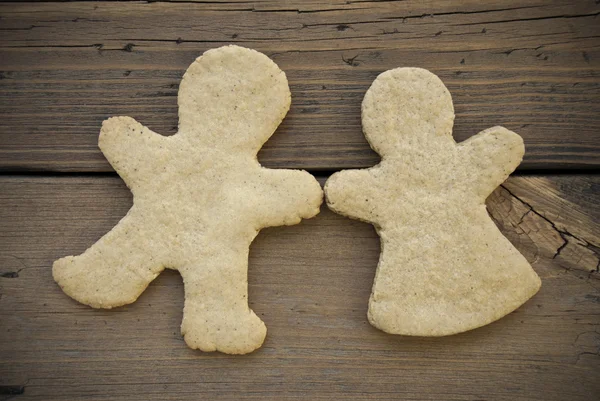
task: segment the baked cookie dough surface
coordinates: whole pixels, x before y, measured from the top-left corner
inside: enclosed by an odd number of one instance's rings
[[[326,182],[325,190],[328,206],[337,213],[373,224],[381,238],[381,254],[369,304],[368,318],[372,325],[388,333],[419,336],[444,336],[470,330],[492,322],[513,311],[535,294],[540,287],[540,280],[527,261],[501,233],[487,214],[485,200],[521,162],[525,147],[520,136],[502,127],[490,128],[459,144],[452,138],[454,111],[450,93],[438,77],[426,70],[415,68],[398,68],[381,73],[367,92],[362,105],[363,131],[372,148],[383,157],[381,163],[373,168],[338,172]]]
[[[305,171],[277,170],[262,168],[256,158],[257,152],[276,129],[288,111],[291,99],[286,76],[267,56],[256,51],[236,46],[227,46],[207,51],[192,64],[184,75],[179,91],[179,132],[171,137],[160,136],[129,117],[113,117],[103,123],[99,140],[100,149],[134,194],[133,207],[115,227],[81,255],[62,258],[54,263],[53,276],[64,292],[79,302],[98,308],[112,308],[134,302],[147,286],[165,268],[177,269],[184,279],[185,305],[181,332],[190,348],[234,354],[248,353],[261,346],[266,335],[266,326],[248,306],[247,273],[249,245],[262,227],[298,224],[301,219],[316,216],[322,201],[321,187],[313,177]]]

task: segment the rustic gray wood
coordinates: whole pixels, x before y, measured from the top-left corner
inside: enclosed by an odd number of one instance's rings
[[[453,94],[457,115],[455,135],[460,141],[492,125],[503,125],[523,135],[528,150],[521,169],[597,169],[600,164],[600,47],[599,3],[592,0],[575,2],[528,0],[517,3],[508,0],[478,1],[280,1],[264,1],[5,3],[0,6],[0,170],[5,172],[28,171],[113,171],[96,146],[101,120],[113,115],[130,115],[160,133],[174,134],[177,123],[176,95],[180,78],[189,64],[206,49],[232,43],[254,48],[271,56],[288,75],[293,96],[292,109],[279,130],[258,156],[266,166],[328,170],[374,165],[379,159],[365,141],[360,128],[360,103],[367,88],[380,72],[399,66],[418,66],[430,69],[442,78]]]
[[[493,0],[489,1],[249,0],[18,2],[0,4],[0,400],[335,400],[596,400],[600,394],[600,176],[596,174],[600,165],[600,5],[597,1]],[[466,333],[444,338],[413,338],[388,335],[371,327],[366,320],[367,303],[379,254],[379,239],[371,226],[333,214],[324,206],[320,215],[297,226],[265,229],[251,246],[249,275],[251,306],[269,326],[265,346],[246,357],[188,350],[179,333],[183,304],[183,287],[178,273],[166,270],[134,304],[113,310],[93,310],[66,297],[52,279],[51,264],[57,258],[83,251],[118,222],[131,205],[131,194],[96,147],[101,120],[113,115],[129,115],[166,136],[177,131],[177,88],[184,70],[203,50],[231,43],[254,48],[271,56],[287,74],[293,96],[291,112],[258,157],[265,166],[303,168],[326,173],[343,168],[372,166],[378,161],[360,130],[360,104],[365,91],[381,71],[400,66],[426,67],[441,77],[452,92],[456,108],[455,137],[460,141],[491,125],[503,125],[523,135],[528,150],[520,171],[536,170],[540,174],[512,177],[490,196],[487,203],[491,218],[531,263],[543,280],[542,290],[524,306],[494,324]]]
[[[80,253],[118,222],[131,205],[131,194],[116,176],[2,176],[0,184],[0,400],[167,400],[232,399],[374,400],[379,399],[427,400],[595,400],[600,392],[598,377],[600,341],[600,285],[598,267],[600,245],[598,176],[559,176],[512,177],[488,199],[488,210],[499,226],[533,265],[543,282],[542,290],[521,308],[491,325],[460,335],[442,338],[412,338],[388,335],[371,327],[366,320],[367,302],[379,254],[379,241],[372,226],[335,215],[324,206],[320,215],[297,226],[265,229],[252,245],[249,272],[251,305],[268,326],[269,332],[264,347],[246,357],[203,353],[186,348],[179,332],[183,303],[183,286],[177,272],[165,271],[134,304],[113,310],[94,310],[69,299],[51,279],[51,263],[58,257]]]

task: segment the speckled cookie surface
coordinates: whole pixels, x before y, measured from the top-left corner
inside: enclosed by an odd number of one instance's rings
[[[382,250],[369,303],[368,318],[372,325],[388,333],[423,336],[444,336],[476,328],[496,320],[516,309],[539,290],[540,280],[527,261],[501,233],[487,214],[485,199],[518,166],[524,153],[524,145],[520,136],[502,127],[490,128],[459,144],[452,139],[454,112],[450,94],[439,78],[426,70],[415,68],[398,68],[380,74],[366,94],[362,106],[363,130],[372,148],[382,156],[382,162],[373,168],[338,172],[326,182],[325,190],[328,206],[335,212],[373,224],[381,238]]]
[[[261,167],[256,158],[257,151],[273,133],[288,111],[291,97],[285,74],[266,56],[256,51],[235,46],[228,46],[207,51],[192,64],[184,75],[179,91],[179,132],[171,137],[160,136],[129,117],[113,117],[103,123],[99,140],[99,147],[134,194],[134,203],[127,215],[108,233],[81,255],[62,258],[54,263],[53,276],[65,293],[78,301],[96,308],[112,308],[133,302],[164,268],[177,269],[183,277],[185,292],[184,315],[181,330],[190,348],[236,354],[248,353],[261,346],[266,334],[266,326],[248,306],[247,275],[249,245],[262,227],[295,224],[318,213],[322,198],[320,184],[305,171],[274,170]]]

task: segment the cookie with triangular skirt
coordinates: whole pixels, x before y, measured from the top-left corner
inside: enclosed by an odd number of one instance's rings
[[[520,136],[502,127],[490,128],[459,144],[452,138],[454,111],[450,93],[438,77],[426,70],[415,68],[400,68],[381,73],[367,92],[362,105],[363,131],[372,148],[383,157],[381,163],[369,169],[341,171],[331,176],[324,187],[328,206],[335,212],[373,224],[381,238],[381,254],[369,303],[368,318],[372,325],[388,333],[421,336],[440,336],[453,334],[483,326],[513,311],[535,294],[540,287],[540,279],[526,260],[501,233],[487,214],[485,200],[521,162],[525,147]]]
[[[155,133],[129,117],[110,118],[103,123],[98,146],[134,194],[134,204],[125,217],[108,233],[81,255],[62,258],[54,263],[53,274],[56,281],[67,294],[78,301],[96,308],[112,308],[134,302],[147,286],[165,268],[177,269],[183,277],[185,291],[184,315],[181,330],[190,348],[236,354],[248,353],[261,346],[266,334],[266,326],[248,306],[247,275],[249,245],[262,227],[298,224],[301,219],[316,216],[322,201],[321,187],[313,177],[305,171],[274,170],[261,167],[256,158],[257,152],[278,126],[288,111],[291,97],[285,73],[263,53],[235,46],[228,46],[208,51],[194,62],[185,73],[179,89],[179,131],[169,138]]]

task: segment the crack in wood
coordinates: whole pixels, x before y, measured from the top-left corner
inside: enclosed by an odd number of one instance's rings
[[[401,16],[387,17],[387,19],[397,20],[418,19],[422,19],[428,17],[434,18],[436,16],[441,16],[464,15],[483,14],[488,13],[510,11],[527,9],[534,8],[538,8],[538,6],[525,6],[523,7],[513,7],[497,9],[486,10],[464,11],[445,12],[439,13],[425,13],[418,15]]]
[[[17,260],[19,264],[21,264],[22,267],[16,271],[12,271],[0,273],[0,277],[5,278],[18,278],[21,271],[22,271],[31,267],[26,265],[22,258],[18,257],[15,255],[10,254],[6,254],[6,256],[10,257]]]
[[[580,349],[588,347],[596,348],[595,352],[587,350],[576,353],[575,365],[579,362],[581,357],[585,355],[589,355],[600,356],[600,331],[596,330],[589,330],[582,332],[578,334],[573,342],[572,346]],[[594,339],[590,345],[577,345],[582,335],[595,334]],[[595,296],[587,294],[586,297],[590,296],[595,297]]]
[[[530,209],[520,218],[518,225],[522,223],[524,219],[529,213],[533,213],[547,222],[556,231],[563,241],[563,242],[555,251],[552,259],[558,258],[562,252],[570,242],[568,237],[571,237],[579,241],[582,246],[592,251],[598,259],[598,261],[595,269],[588,273],[592,274],[600,272],[600,247],[599,247],[584,239],[574,235],[565,229],[559,229],[556,224],[544,215],[537,211],[535,209],[532,205],[516,195],[503,184],[500,187],[507,191],[510,195]]]
[[[512,23],[510,22],[523,22],[544,20],[559,19],[563,18],[566,19],[576,18],[595,17],[600,15],[600,11],[595,13],[588,14],[570,15],[562,15],[552,16],[536,17],[517,19],[513,19],[494,21],[480,22],[457,24],[459,26],[467,26],[487,24]]]
[[[51,26],[43,25],[31,25],[30,27],[24,28],[0,28],[0,31],[28,31],[32,30],[36,28],[51,28]]]
[[[345,58],[343,54],[342,53],[341,59],[342,57],[343,62],[350,66],[355,67],[360,65],[360,64],[357,59],[359,55],[360,54],[358,54],[353,57],[349,58]]]

